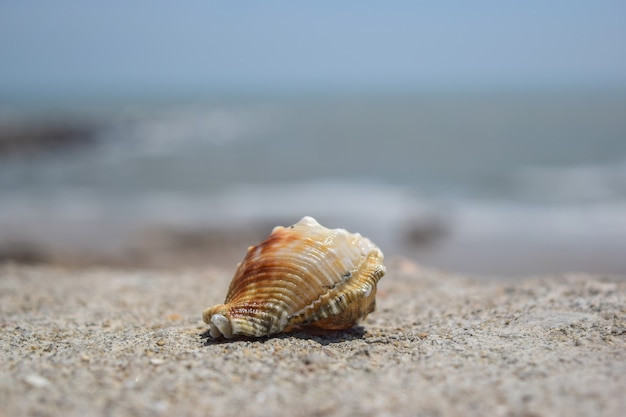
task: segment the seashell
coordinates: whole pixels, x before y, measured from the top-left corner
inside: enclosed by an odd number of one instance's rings
[[[259,337],[287,331],[299,326],[313,326],[318,328],[339,330],[351,327],[375,309],[376,284],[385,273],[382,251],[368,239],[341,229],[329,229],[322,226],[312,217],[304,217],[297,223],[288,227],[276,226],[266,240],[255,246],[250,246],[244,259],[238,266],[224,303],[207,309],[203,313],[203,319],[210,327],[210,335],[215,338],[222,336],[229,338],[238,335]]]

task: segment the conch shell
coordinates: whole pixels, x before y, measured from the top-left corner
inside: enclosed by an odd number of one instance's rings
[[[312,217],[304,217],[297,223],[288,227],[276,226],[266,240],[255,246],[249,247],[245,258],[238,266],[224,303],[207,309],[203,313],[203,319],[210,327],[210,335],[215,338],[222,336],[229,338],[239,335],[259,337],[288,331],[297,326],[312,326],[325,329],[348,329],[375,309],[376,284],[385,273],[382,251],[368,239],[358,234],[352,234],[343,229],[329,229],[322,226]]]

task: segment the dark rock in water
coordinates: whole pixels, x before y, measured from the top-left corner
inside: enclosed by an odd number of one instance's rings
[[[46,152],[50,152],[70,150],[92,144],[96,141],[98,128],[87,123],[62,121],[42,122],[23,123],[0,124],[0,157],[11,156],[30,156]]]
[[[404,241],[409,245],[413,247],[429,247],[438,243],[450,233],[450,226],[444,219],[431,217],[415,221],[409,225],[404,232]]]
[[[11,262],[30,265],[35,264],[41,264],[50,262],[49,256],[42,250],[35,245],[23,242],[17,243],[15,242],[11,244],[4,244],[0,249],[0,263],[5,262]]]

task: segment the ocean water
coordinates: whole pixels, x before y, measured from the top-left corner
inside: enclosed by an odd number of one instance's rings
[[[62,245],[108,250],[124,244],[130,234],[159,225],[174,228],[244,228],[252,225],[289,224],[308,214],[326,225],[358,231],[376,241],[388,256],[408,256],[432,267],[487,274],[520,274],[574,271],[626,274],[626,93],[581,93],[453,94],[259,97],[225,96],[194,100],[67,104],[55,107],[3,105],[0,109],[0,120],[5,127],[61,119],[94,126],[94,144],[76,149],[0,159],[0,242],[31,241],[41,245]]]

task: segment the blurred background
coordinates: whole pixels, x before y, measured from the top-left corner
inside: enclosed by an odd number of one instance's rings
[[[259,242],[276,224],[289,225],[309,214],[328,227],[342,227],[369,236],[389,257],[407,256],[429,267],[495,276],[576,271],[626,274],[626,3],[622,1],[438,1],[309,2],[113,1],[98,3],[67,0],[0,2],[0,259],[27,263],[50,262],[68,265],[109,265],[146,267],[234,266],[249,245]]]

